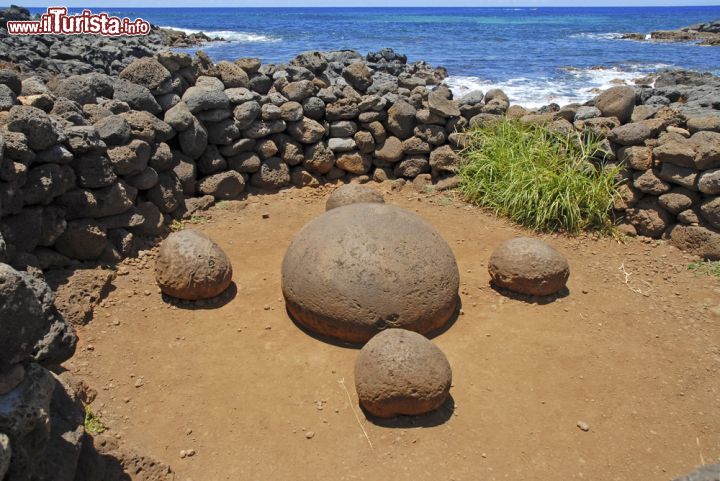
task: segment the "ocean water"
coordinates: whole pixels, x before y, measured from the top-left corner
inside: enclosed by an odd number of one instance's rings
[[[720,18],[720,6],[703,7],[595,8],[227,8],[119,9],[105,10],[115,15],[143,18],[156,25],[191,31],[203,31],[212,36],[226,38],[227,42],[210,44],[203,47],[214,60],[233,60],[240,57],[259,57],[264,62],[286,62],[302,51],[317,50],[352,49],[364,53],[390,47],[407,55],[409,61],[424,60],[435,66],[447,67],[450,77],[448,81],[457,96],[474,89],[503,88],[514,102],[531,108],[553,102],[562,104],[590,99],[596,90],[632,80],[662,68],[681,67],[720,74],[720,47],[703,47],[691,43],[661,44],[618,39],[621,33],[671,29]]]

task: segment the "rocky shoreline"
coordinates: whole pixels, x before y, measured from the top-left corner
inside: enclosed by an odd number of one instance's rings
[[[623,34],[622,39],[642,41],[665,42],[696,42],[700,45],[713,46],[720,46],[720,20],[712,21],[693,25],[674,30],[666,30],[654,31],[648,34],[640,33],[629,33]]]
[[[390,182],[393,187],[443,190],[455,187],[465,129],[504,118],[541,124],[560,133],[603,136],[604,148],[594,167],[619,166],[622,195],[614,207],[626,234],[668,239],[680,248],[709,259],[720,259],[720,77],[688,71],[662,71],[641,81],[639,85],[613,87],[583,105],[550,105],[531,111],[512,103],[502,90],[474,91],[457,100],[444,82],[447,70],[420,62],[411,63],[390,48],[364,55],[354,51],[304,52],[285,64],[265,65],[253,57],[215,63],[201,51],[192,56],[165,48],[197,40],[158,30],[146,38],[107,38],[0,37],[0,273],[0,289],[9,289],[1,302],[0,331],[19,332],[18,321],[33,328],[22,339],[8,338],[0,351],[0,480],[101,479],[76,470],[92,440],[82,434],[80,393],[60,385],[51,370],[74,353],[76,338],[64,318],[71,314],[58,309],[42,276],[102,264],[113,265],[157,244],[175,220],[187,219],[216,202],[297,187],[346,182]],[[156,480],[170,472],[166,467],[137,457],[127,463],[145,463],[161,471]],[[9,16],[26,15],[15,8]],[[10,400],[29,399],[22,405]]]
[[[10,65],[24,75],[33,75],[47,81],[57,76],[65,76],[92,73],[117,74],[136,59],[151,56],[163,49],[197,47],[209,42],[225,41],[221,38],[211,38],[203,33],[194,33],[190,34],[177,30],[152,26],[151,33],[145,36],[129,36],[113,38],[91,35],[50,35],[28,36],[9,36],[6,27],[8,20],[33,20],[29,10],[22,7],[12,6],[0,13],[0,64]]]

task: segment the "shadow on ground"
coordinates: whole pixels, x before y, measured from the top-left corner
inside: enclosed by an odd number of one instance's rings
[[[298,329],[307,335],[321,342],[346,349],[360,349],[364,346],[365,342],[354,342],[344,341],[317,333],[311,330],[295,318],[286,307],[286,313],[288,317]],[[423,335],[429,339],[432,339],[441,335],[448,331],[455,323],[459,317],[462,306],[462,301],[458,296],[456,307],[452,315],[443,326],[428,333]]]
[[[453,397],[449,395],[447,400],[439,408],[432,412],[423,415],[409,416],[401,415],[391,418],[381,418],[371,414],[361,407],[363,413],[368,421],[377,426],[388,428],[404,429],[433,427],[441,425],[448,421],[452,417],[454,412],[455,404]]]
[[[552,303],[557,300],[570,296],[569,288],[565,287],[555,294],[548,296],[535,296],[520,294],[498,286],[491,281],[488,283],[492,289],[501,295],[505,297],[523,302],[528,304],[545,305]]]
[[[214,298],[194,301],[180,299],[163,294],[162,295],[163,302],[184,310],[205,310],[216,309],[226,305],[232,301],[236,296],[238,292],[237,286],[234,281],[233,281],[224,292]]]

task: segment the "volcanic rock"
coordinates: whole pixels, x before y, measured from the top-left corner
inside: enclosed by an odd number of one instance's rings
[[[298,233],[286,252],[282,267],[282,287],[289,312],[297,321],[311,330],[331,337],[354,342],[366,341],[379,331],[391,327],[398,327],[426,333],[443,326],[455,312],[458,300],[459,274],[453,254],[448,245],[434,229],[412,213],[394,206],[376,203],[363,203],[330,210],[308,224]]]
[[[564,288],[569,276],[569,265],[564,256],[545,242],[535,239],[524,237],[519,237],[507,241],[500,245],[493,253],[489,261],[488,268],[491,277],[495,285],[521,294],[543,296],[554,294]]]
[[[207,236],[193,229],[186,229],[171,234],[162,242],[156,263],[155,278],[162,292],[172,297],[188,300],[196,300],[212,298],[220,294],[227,289],[232,280],[232,267],[230,261],[222,249]]]
[[[355,366],[355,380],[357,393],[361,406],[370,413],[376,416],[386,418],[398,415],[418,415],[432,411],[440,407],[448,397],[452,381],[452,372],[448,360],[442,351],[422,335],[411,331],[393,328],[385,330],[373,337],[360,351]]]

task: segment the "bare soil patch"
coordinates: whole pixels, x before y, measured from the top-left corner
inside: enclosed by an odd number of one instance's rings
[[[165,303],[153,280],[153,259],[145,258],[122,265],[110,296],[96,309],[93,322],[80,328],[81,348],[67,366],[99,392],[93,408],[114,433],[152,457],[171,464],[179,480],[423,480],[523,479],[528,480],[667,480],[720,458],[720,403],[718,377],[720,362],[720,283],[713,277],[695,274],[686,267],[693,258],[662,242],[545,236],[570,262],[569,292],[543,304],[503,295],[489,285],[487,262],[496,245],[516,235],[534,235],[441,193],[386,192],[386,201],[410,209],[434,226],[451,245],[460,267],[462,310],[455,323],[433,340],[446,353],[453,370],[452,400],[433,415],[369,421],[358,409],[353,377],[357,349],[318,340],[299,329],[288,317],[280,292],[280,262],[294,234],[307,222],[323,212],[330,189],[306,189],[218,204],[194,225],[221,245],[233,263],[235,290],[216,307]],[[371,447],[354,414],[367,432]]]

